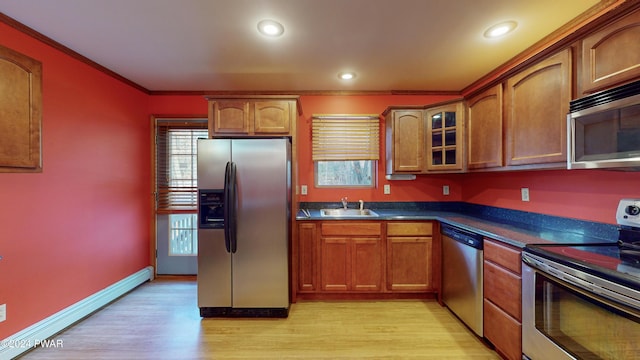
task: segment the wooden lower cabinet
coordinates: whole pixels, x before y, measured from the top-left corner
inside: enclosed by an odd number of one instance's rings
[[[393,293],[399,293],[405,296],[437,292],[439,265],[436,261],[439,257],[439,249],[433,237],[433,222],[375,221],[330,221],[302,221],[298,223],[298,235],[295,260],[297,288],[297,296],[308,294],[307,298],[313,298],[314,294],[326,298],[332,294],[339,296],[362,294],[369,294],[363,296],[379,296],[394,297]]]
[[[351,269],[350,259],[351,255],[349,239],[345,238],[322,238],[321,241],[321,289],[325,291],[348,291],[351,287],[351,278],[350,273]]]
[[[321,242],[321,262],[321,285],[323,291],[381,291],[382,277],[381,265],[383,252],[380,238],[357,238],[335,237],[322,237]]]
[[[310,222],[305,222],[298,225],[298,267],[297,265],[298,271],[298,290],[303,291],[313,291],[317,290],[317,284],[316,280],[317,272],[316,260],[317,256],[317,250],[316,223]]]
[[[484,317],[484,337],[494,345],[497,351],[507,359],[522,359],[522,308],[521,301],[522,297],[521,282],[521,250],[515,247],[507,245],[497,241],[484,238],[484,262],[483,271],[484,301],[483,305]]]
[[[434,266],[432,227],[434,223],[428,222],[389,222],[387,226],[387,289],[393,291],[427,291],[435,289],[433,278]]]
[[[522,352],[521,337],[522,327],[521,323],[506,313],[492,302],[485,299],[483,304],[484,316],[484,336],[493,343],[497,351],[506,359],[522,359]]]
[[[336,221],[334,222],[323,222],[320,226],[321,260],[320,265],[321,290],[326,291],[380,291],[382,287],[382,263],[383,251],[381,233],[382,224],[378,222],[352,222]]]

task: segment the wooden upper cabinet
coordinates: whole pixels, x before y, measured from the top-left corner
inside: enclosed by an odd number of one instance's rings
[[[222,134],[226,133],[245,134],[249,134],[249,104],[247,101],[237,100],[224,100],[220,101],[210,101],[210,113],[212,114],[213,124],[213,132]]]
[[[601,90],[640,78],[640,11],[636,11],[588,36],[582,40],[582,64],[581,69],[582,89],[581,94],[583,95]]]
[[[467,122],[467,169],[477,169],[499,167],[503,166],[503,118],[502,114],[503,106],[503,99],[502,83],[495,86],[472,98],[468,102],[466,124]]]
[[[41,155],[41,129],[42,107],[42,66],[40,62],[0,45],[0,98],[0,172],[42,172]]]
[[[426,111],[426,124],[427,164],[426,166],[428,171],[441,170],[463,170],[463,149],[464,107],[462,101],[458,101],[450,104],[427,108]]]
[[[209,127],[210,137],[221,136],[236,136],[294,135],[295,131],[295,121],[297,117],[297,99],[289,99],[268,98],[262,99],[237,98],[209,98]]]
[[[402,173],[421,173],[424,169],[424,154],[425,150],[424,141],[424,111],[421,109],[393,109],[384,113],[386,126],[387,148],[387,174]]]
[[[566,129],[567,131],[566,119],[572,94],[571,49],[565,49],[507,79],[505,92],[506,140],[506,153],[507,165],[526,165],[531,164],[566,163],[567,140]]]
[[[254,124],[254,132],[260,134],[288,134],[290,131],[290,125],[292,116],[294,116],[295,112],[291,107],[295,107],[295,103],[291,101],[258,101],[253,102]]]

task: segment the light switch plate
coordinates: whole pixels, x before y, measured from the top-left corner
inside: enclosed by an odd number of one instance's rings
[[[383,188],[384,195],[385,194],[390,194],[390,186],[389,184],[385,184]]]
[[[0,322],[2,322],[6,320],[6,304],[1,304],[0,307]]]
[[[523,202],[526,202],[530,201],[529,194],[529,189],[527,188],[521,188],[521,198]]]
[[[447,185],[443,185],[443,195],[449,195],[450,193],[449,186]]]
[[[301,185],[301,194],[303,195],[307,195],[307,194],[308,188],[307,190],[307,185]]]

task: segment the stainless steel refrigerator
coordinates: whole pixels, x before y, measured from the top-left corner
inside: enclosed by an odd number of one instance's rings
[[[198,192],[198,306],[202,317],[228,316],[269,317],[287,317],[289,307],[289,244],[291,185],[291,148],[289,139],[283,138],[265,139],[199,139],[197,148]]]

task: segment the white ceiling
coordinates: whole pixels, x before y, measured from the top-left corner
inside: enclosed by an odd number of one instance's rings
[[[21,0],[0,0],[0,12],[31,28],[150,91],[417,91],[460,91],[598,3],[597,0]],[[515,32],[501,40],[487,40],[481,35],[490,26],[503,20],[516,20],[519,25]],[[285,26],[285,35],[276,39],[268,39],[258,34],[256,24],[266,18],[277,20]],[[340,71],[355,71],[358,77],[350,83],[337,79]]]

